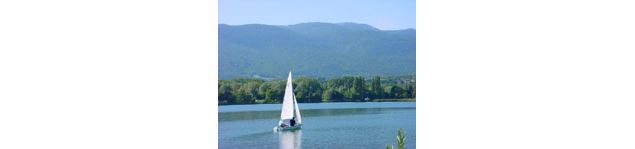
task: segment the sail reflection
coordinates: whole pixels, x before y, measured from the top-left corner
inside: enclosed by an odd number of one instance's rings
[[[302,131],[301,129],[297,129],[299,130],[283,131],[278,132],[279,136],[279,141],[280,149],[301,149]]]

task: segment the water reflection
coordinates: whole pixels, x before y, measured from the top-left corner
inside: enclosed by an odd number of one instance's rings
[[[279,148],[282,149],[301,149],[302,131],[301,129],[297,129],[299,130],[284,131],[278,132],[279,140]]]

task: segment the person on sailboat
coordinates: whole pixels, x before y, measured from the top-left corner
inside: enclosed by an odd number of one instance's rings
[[[293,117],[290,121],[291,128],[292,127],[296,126],[295,125],[295,117]]]
[[[287,126],[283,121],[279,121],[279,126],[283,128]]]

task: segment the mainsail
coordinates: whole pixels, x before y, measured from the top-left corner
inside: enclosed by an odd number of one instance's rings
[[[285,92],[282,105],[282,109],[281,114],[280,116],[281,120],[291,119],[294,117],[295,109],[297,109],[294,96],[292,82],[292,75],[290,71],[289,74],[286,85]],[[299,116],[299,110],[297,113],[298,113]]]

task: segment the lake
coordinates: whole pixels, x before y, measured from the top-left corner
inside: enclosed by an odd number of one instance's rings
[[[344,103],[300,103],[299,108],[301,112],[303,125],[302,129],[294,131],[273,132],[272,128],[277,125],[280,115],[281,104],[234,105],[219,106],[219,148],[235,148],[239,149],[254,148],[302,148],[306,149],[317,148],[385,148],[388,143],[396,147],[396,137],[398,128],[404,128],[406,135],[405,148],[416,148],[416,111],[416,102],[346,102]]]

